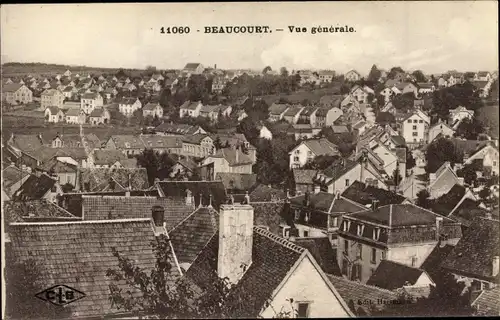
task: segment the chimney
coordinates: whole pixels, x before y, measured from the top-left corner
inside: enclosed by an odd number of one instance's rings
[[[335,198],[338,199],[340,199],[341,194],[339,190],[338,192],[337,190]]]
[[[309,206],[310,204],[310,192],[308,191],[305,192],[304,202],[304,206]]]
[[[314,188],[314,194],[318,194],[320,191],[320,186],[319,185],[315,185]]]
[[[378,209],[379,201],[380,200],[373,199],[372,202],[372,206],[371,204],[372,210],[372,211],[376,211]],[[392,217],[392,204],[390,209],[391,213],[391,219]]]
[[[241,204],[225,204],[220,206],[219,235],[218,266],[217,270],[219,277],[223,279],[227,277],[231,284],[236,284],[248,269],[252,262],[253,232],[254,211],[252,206]]]
[[[439,241],[443,223],[443,217],[437,216],[436,219],[436,240]]]
[[[250,198],[247,190],[245,194],[244,204],[250,204]]]
[[[125,197],[130,197],[130,189],[127,189],[125,192]]]
[[[236,151],[236,163],[239,163],[239,149],[236,149],[235,153]]]
[[[498,256],[494,256],[492,262],[492,276],[495,277],[499,274],[500,264],[500,257]]]
[[[389,220],[388,225],[390,229],[392,226],[392,216],[393,206],[394,205],[390,204],[389,213]]]
[[[161,206],[153,206],[152,209],[152,217],[155,227],[163,227],[164,225],[164,208]]]
[[[187,206],[191,206],[194,205],[194,200],[192,194],[192,192],[188,189],[186,189],[186,195],[185,202]]]

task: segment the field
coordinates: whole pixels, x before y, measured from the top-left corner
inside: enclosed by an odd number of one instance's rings
[[[326,88],[316,89],[309,91],[301,90],[288,95],[286,94],[278,94],[262,96],[262,99],[269,105],[277,101],[281,98],[285,99],[293,103],[300,103],[305,99],[313,103],[318,102],[321,97],[326,95],[330,95],[339,94],[340,85],[337,87]]]
[[[488,126],[489,126],[489,135],[493,138],[494,138],[498,139],[499,135],[499,108],[498,104],[496,105],[491,105],[485,106],[480,109],[479,110],[478,119],[480,120]]]
[[[20,117],[6,116],[4,115],[2,119],[2,138],[4,141],[8,140],[12,133],[17,134],[41,134],[44,139],[51,139],[58,134],[79,134],[79,126],[73,125],[45,124],[43,118]],[[105,141],[109,136],[119,134],[137,134],[140,132],[140,128],[136,127],[117,127],[109,125],[105,126],[93,127],[89,125],[84,125],[84,134],[93,133],[98,136],[101,141]]]

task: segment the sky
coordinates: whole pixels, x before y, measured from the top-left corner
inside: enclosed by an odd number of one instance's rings
[[[422,70],[427,73],[438,73],[450,70],[467,71],[498,70],[498,5],[496,1],[388,2],[340,2],[232,3],[110,4],[31,4],[1,5],[1,62],[37,62],[117,68],[144,68],[149,65],[162,69],[179,69],[189,62],[199,62],[206,66],[228,69],[246,68],[262,70],[267,65],[276,70],[284,66],[289,70],[310,69],[332,69],[342,73],[354,69],[366,75],[373,64],[385,69],[400,65],[405,70]],[[267,34],[204,34],[204,26],[228,26],[268,25],[274,32]],[[311,27],[345,26],[354,27],[354,33],[311,33]],[[190,26],[190,34],[160,34],[162,27]],[[288,26],[307,27],[307,33],[289,33]],[[277,33],[277,27],[285,30]]]

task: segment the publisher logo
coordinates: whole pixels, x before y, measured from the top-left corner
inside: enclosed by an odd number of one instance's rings
[[[86,295],[82,292],[68,286],[64,285],[56,285],[43,291],[36,294],[36,297],[40,299],[51,303],[55,305],[62,306],[66,305],[80,299],[85,297]]]

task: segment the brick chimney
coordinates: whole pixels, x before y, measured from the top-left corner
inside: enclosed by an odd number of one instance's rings
[[[254,211],[252,206],[244,204],[226,204],[220,206],[219,235],[218,266],[217,272],[220,278],[227,278],[231,284],[236,284],[242,277],[252,262],[253,231]]]
[[[187,206],[191,206],[194,205],[194,198],[191,191],[188,189],[186,189],[186,194],[185,203]]]
[[[154,224],[154,231],[155,235],[165,234],[166,232],[164,220],[165,212],[163,207],[161,206],[153,206],[152,209],[152,217]]]
[[[500,257],[498,256],[494,256],[492,262],[492,276],[495,277],[499,274],[500,268]]]
[[[318,194],[320,191],[320,186],[319,185],[315,185],[314,188],[314,194]]]
[[[443,225],[443,217],[436,216],[436,240],[438,241],[440,240],[440,236]]]

